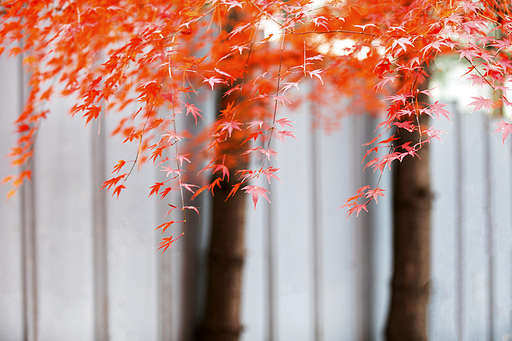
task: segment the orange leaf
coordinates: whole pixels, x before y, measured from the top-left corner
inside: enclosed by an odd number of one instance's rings
[[[162,228],[162,233],[164,233],[166,229],[170,227],[172,224],[184,222],[182,221],[178,221],[176,222],[172,220],[171,221],[164,223],[158,226],[155,230],[157,230],[161,228]]]
[[[13,196],[15,195],[16,191],[14,190],[10,190],[7,194],[7,199],[9,199]]]
[[[121,190],[125,188],[125,186],[124,185],[120,185],[116,187],[112,195],[113,197],[116,193],[117,195],[118,200],[119,198],[119,197]]]
[[[209,188],[209,186],[204,186],[202,187],[196,191],[192,197],[191,196],[191,200],[194,200],[200,193]]]
[[[226,199],[226,201],[232,196],[236,193],[242,184],[243,183],[236,183],[238,184],[233,185],[233,187]]]
[[[172,236],[168,238],[162,238],[162,242],[161,242],[157,245],[160,245],[157,250],[164,248],[162,254],[167,250],[167,248],[171,247],[173,242],[177,241],[184,233],[181,234],[181,235],[174,239],[173,240],[173,236]]]
[[[7,176],[2,180],[2,184],[4,184],[11,181],[13,178],[12,174],[11,176],[10,174],[9,176]]]

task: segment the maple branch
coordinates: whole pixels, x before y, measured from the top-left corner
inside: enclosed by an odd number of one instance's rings
[[[181,207],[183,214],[183,230],[182,235],[185,233],[186,219],[185,201],[184,198],[183,183],[181,179],[181,168],[179,160],[176,160],[177,167],[178,171],[178,179],[181,201]],[[170,54],[169,57],[169,66],[168,70],[171,84],[172,105],[173,125],[173,129],[175,136],[177,136],[176,117],[175,107],[174,94],[174,83],[172,74],[172,70],[170,66]],[[178,141],[175,141],[175,152],[176,156],[179,155],[178,148]]]
[[[139,170],[140,164],[140,158],[142,142],[143,136],[144,136],[145,128],[149,119],[150,114],[153,110],[156,100],[158,97],[165,81],[167,77],[167,74],[165,74],[160,85],[157,93],[154,98],[150,108],[148,111],[146,119],[144,123],[141,131],[138,138],[139,140],[139,145],[135,159],[127,175],[123,180],[123,184],[125,183],[133,171],[135,164],[137,164]]]
[[[363,32],[359,32],[348,30],[338,30],[320,31],[322,32],[314,31],[296,32],[292,30],[288,29],[287,28],[287,32],[294,35],[317,34],[327,33],[327,34],[331,33],[335,33],[356,34],[365,35],[377,37],[385,36],[386,35],[381,35]],[[248,1],[266,17],[264,18],[268,18],[275,23],[282,29],[283,29],[284,25],[279,22],[267,13],[261,9],[258,5],[253,2],[253,0]],[[401,36],[396,36],[399,37],[403,37]],[[388,36],[391,37],[393,36]]]
[[[195,23],[203,18],[207,16],[216,9],[219,5],[218,4],[214,6],[209,10],[202,15],[197,17],[194,19],[184,24],[179,25],[183,27],[179,29],[174,33],[170,36],[160,38],[162,39],[160,40],[168,39],[172,39],[174,40],[177,35],[181,33],[190,26],[190,25]],[[161,39],[156,39],[152,40],[147,41],[149,42],[154,42],[159,40]]]
[[[244,67],[244,70],[242,74],[242,80],[241,78],[240,88],[238,92],[238,96],[235,101],[236,102],[240,102],[242,97],[243,85],[244,87],[245,81],[245,75],[246,75],[251,53],[253,50],[254,43],[256,36],[256,34],[259,28],[261,21],[261,19],[253,30],[251,41],[248,53]],[[231,118],[231,124],[232,122],[233,124],[236,113],[238,106],[239,105],[235,105],[234,107],[233,114]],[[227,134],[226,137],[226,141],[228,137],[228,135]]]
[[[407,37],[409,36],[401,35],[391,35],[375,34],[371,33],[354,31],[350,30],[330,30],[326,31],[307,31],[301,32],[289,31],[290,34],[297,35],[319,34],[332,34],[337,33],[350,34],[363,35],[377,37],[398,38],[402,38]]]
[[[493,90],[495,94],[497,94],[500,98],[500,99],[508,102],[507,98],[499,91],[495,87],[495,86],[491,84],[489,80],[478,70],[477,66],[474,65],[472,61],[470,61],[465,55],[464,58],[472,67],[479,75]]]
[[[276,125],[277,109],[278,105],[277,96],[278,96],[280,91],[281,71],[283,59],[284,43],[284,39],[285,41],[286,34],[284,34],[281,38],[281,48],[280,59],[277,78],[276,95],[276,99],[275,99],[272,123],[272,127],[270,129],[270,133],[271,131],[269,138],[267,142],[267,150],[268,148],[269,150],[272,139],[273,134],[275,130]],[[261,168],[262,168],[265,163],[266,159],[264,156],[262,159]]]

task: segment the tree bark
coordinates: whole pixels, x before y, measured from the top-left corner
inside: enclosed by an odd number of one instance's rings
[[[226,180],[222,185],[222,189],[215,191],[215,196],[213,200],[213,210],[211,240],[209,255],[207,296],[205,316],[200,331],[199,339],[205,341],[233,341],[238,340],[242,329],[240,322],[240,312],[242,272],[244,257],[245,194],[239,193],[225,201],[232,187]]]
[[[392,284],[391,302],[386,333],[387,341],[422,341],[427,340],[427,311],[430,287],[430,230],[431,220],[430,216],[432,196],[430,187],[429,156],[429,145],[427,142],[418,153],[420,158],[407,156],[401,163],[394,164],[393,203],[393,252],[394,270]],[[417,131],[411,133],[401,128],[397,134],[398,140],[395,145],[401,145],[409,141],[413,144],[419,141],[419,135]],[[428,117],[420,116],[420,122],[422,126],[427,125]]]
[[[236,170],[246,169],[248,164],[248,158],[240,156],[246,149],[242,146],[243,136],[234,131],[230,141],[218,151],[220,155],[225,155],[225,164],[229,169],[229,181],[226,177],[221,183],[221,188],[215,188],[212,206],[212,220],[208,266],[205,313],[198,334],[198,340],[203,341],[238,341],[242,330],[240,320],[242,276],[244,257],[244,240],[246,195],[239,190],[235,195],[227,199],[232,188],[236,181]],[[230,88],[225,86],[219,94],[219,110],[224,109],[228,103],[233,102],[233,96],[221,97]]]

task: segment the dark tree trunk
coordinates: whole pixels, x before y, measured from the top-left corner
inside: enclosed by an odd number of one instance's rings
[[[421,160],[417,157],[406,157],[403,162],[394,164],[394,179],[393,189],[394,193],[393,208],[394,223],[393,228],[393,250],[394,270],[392,284],[391,302],[386,333],[387,341],[422,341],[427,340],[427,311],[430,287],[430,230],[431,220],[430,216],[432,195],[430,187],[429,152],[427,142],[418,153]],[[417,131],[411,133],[401,128],[395,145],[401,145],[412,140],[411,145],[419,141],[419,135]],[[421,116],[420,120],[422,127],[427,125],[428,117]]]
[[[239,190],[235,195],[227,199],[232,188],[236,181],[236,170],[247,169],[248,162],[246,157],[240,156],[245,150],[242,145],[243,136],[234,131],[232,136],[225,146],[220,146],[219,155],[225,155],[224,162],[229,169],[230,177],[221,182],[221,188],[215,188],[212,206],[212,219],[210,245],[208,261],[206,299],[205,312],[198,334],[198,340],[203,341],[238,341],[242,330],[240,319],[242,271],[244,260],[244,239],[246,195]],[[226,105],[234,100],[233,96],[221,97],[230,87],[223,87],[218,100],[220,110],[224,109]]]
[[[209,341],[233,341],[238,340],[242,329],[240,322],[240,313],[242,270],[244,259],[245,194],[239,192],[234,196],[225,201],[232,187],[227,181],[222,183],[222,190],[215,190],[215,196],[213,200],[213,210],[211,240],[209,255],[207,296],[205,316],[200,331],[200,340]]]

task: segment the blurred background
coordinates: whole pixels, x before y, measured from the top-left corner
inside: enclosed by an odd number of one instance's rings
[[[8,188],[0,188],[0,301],[0,340],[191,340],[205,310],[207,260],[211,223],[211,197],[202,194],[193,203],[201,208],[201,219],[190,217],[184,236],[163,255],[155,250],[162,234],[154,228],[163,222],[168,202],[148,197],[151,185],[166,175],[149,164],[131,175],[119,199],[99,189],[119,159],[134,160],[136,152],[132,145],[122,145],[120,139],[107,136],[115,124],[108,119],[86,126],[83,120],[66,115],[72,101],[56,97],[47,120],[41,124],[33,162],[33,178],[11,200],[5,200]],[[271,204],[261,199],[255,210],[252,201],[247,199],[241,306],[242,340],[384,340],[392,271],[391,171],[386,170],[379,183],[387,196],[358,216],[347,217],[344,209],[336,211],[360,186],[377,184],[380,174],[362,170],[362,159],[379,119],[370,116],[346,117],[332,133],[314,129],[311,105],[304,103],[297,109],[279,112],[296,122],[296,138],[275,145],[280,180],[269,185]],[[510,138],[502,144],[501,134],[491,135],[500,119],[481,112],[470,113],[464,102],[471,96],[468,84],[455,86],[457,68],[448,59],[439,65],[448,71],[438,77],[437,100],[450,104],[453,125],[445,119],[435,123],[437,129],[447,132],[431,144],[430,170],[433,195],[431,242],[431,273],[428,330],[430,340],[512,340],[512,155]],[[0,155],[7,156],[16,139],[13,123],[21,109],[27,92],[20,59],[1,57],[0,62]],[[215,117],[215,101],[210,97],[196,103],[208,121]],[[13,172],[5,156],[0,159],[1,178]],[[181,234],[180,226],[171,233]]]

